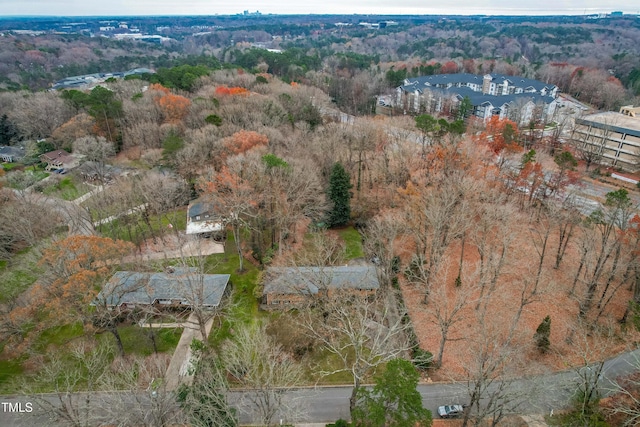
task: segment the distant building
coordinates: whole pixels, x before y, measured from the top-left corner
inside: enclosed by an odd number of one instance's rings
[[[26,154],[26,151],[24,147],[14,146],[4,146],[0,148],[0,160],[4,161],[9,163],[18,162],[24,158]]]
[[[74,167],[78,165],[78,161],[75,156],[69,153],[64,150],[55,150],[41,155],[40,158],[43,163],[46,163],[45,169],[48,171],[58,169],[66,169]]]
[[[631,105],[627,106],[625,106],[621,107],[620,112],[621,114],[632,117],[636,118],[640,118],[640,107],[634,107]]]
[[[592,114],[576,119],[576,124],[572,136],[574,143],[579,145],[586,146],[596,154],[601,164],[614,167],[633,172],[640,170],[640,116],[640,108],[631,106],[621,107],[620,112],[607,112]]]
[[[75,89],[83,89],[104,82],[109,78],[123,78],[132,75],[153,74],[156,72],[147,68],[137,68],[122,72],[118,72],[96,73],[84,75],[68,77],[55,82],[52,86],[52,90]]]
[[[442,74],[406,79],[403,85],[397,88],[396,106],[415,113],[448,113],[456,109],[461,101],[466,97],[470,100],[473,108],[471,114],[485,121],[496,115],[502,118],[509,118],[522,124],[527,123],[536,116],[551,117],[555,111],[558,89],[555,85],[521,77],[496,74],[477,75],[464,73]]]

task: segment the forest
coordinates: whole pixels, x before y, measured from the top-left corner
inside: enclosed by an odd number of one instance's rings
[[[233,426],[242,421],[266,426],[303,419],[306,408],[282,395],[302,385],[351,384],[348,411],[354,425],[432,425],[431,414],[421,403],[402,405],[383,391],[393,387],[413,391],[418,381],[457,381],[467,384],[462,425],[496,425],[511,420],[527,402],[543,399],[544,390],[512,388],[517,380],[569,369],[577,378],[562,386],[571,393],[553,425],[632,425],[638,420],[638,376],[622,378],[604,400],[598,388],[605,359],[638,346],[640,323],[640,226],[638,188],[598,181],[606,172],[588,173],[577,146],[550,141],[553,137],[496,117],[484,123],[457,112],[441,117],[407,115],[390,109],[376,115],[376,95],[391,93],[404,76],[460,72],[520,74],[551,82],[595,108],[613,109],[637,100],[637,46],[624,33],[637,38],[638,26],[629,20],[588,23],[538,22],[517,26],[490,19],[473,23],[443,20],[372,31],[325,26],[316,35],[282,38],[281,54],[252,47],[250,41],[271,28],[236,28],[161,46],[82,37],[9,35],[0,39],[5,91],[0,93],[0,145],[24,148],[24,159],[0,168],[0,392],[26,394],[53,417],[72,425],[166,425],[180,423]],[[270,268],[330,267],[375,265],[379,287],[374,294],[326,291],[289,310],[264,310],[263,297]],[[147,305],[129,310],[111,308],[108,302],[123,295],[104,294],[115,272],[164,272],[189,267],[196,278],[183,288],[190,308]],[[152,67],[157,73],[126,79],[111,79],[92,88],[42,91],[51,78],[137,66]],[[198,199],[212,203],[225,231],[197,240],[185,234],[188,205]],[[167,372],[183,331],[189,327],[201,334],[189,346],[194,362],[191,382],[174,388]],[[223,305],[212,311],[203,305],[201,275],[229,273],[231,285]],[[63,149],[80,164],[60,170],[43,163],[42,155]],[[98,393],[80,402],[70,398],[69,392],[126,390],[107,406]],[[224,391],[248,389],[237,406],[230,405]],[[596,207],[586,212],[576,199],[591,199]],[[41,391],[51,392],[54,399],[37,399]],[[551,42],[566,37],[564,47]]]

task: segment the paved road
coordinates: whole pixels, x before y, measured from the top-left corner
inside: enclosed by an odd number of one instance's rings
[[[568,404],[578,384],[578,372],[569,370],[530,378],[516,380],[508,384],[509,391],[522,397],[522,404],[518,409],[518,413],[527,414],[545,414],[552,410],[562,409]],[[300,415],[296,421],[302,423],[319,423],[333,421],[339,418],[349,419],[348,402],[351,386],[337,387],[304,388],[288,392],[286,401],[297,401]],[[27,397],[6,397],[0,399],[0,426],[52,426],[59,425],[54,422]],[[435,414],[439,405],[451,403],[466,403],[468,399],[466,382],[454,383],[423,384],[418,387],[426,407]],[[612,392],[615,379],[621,375],[639,371],[640,362],[640,349],[611,358],[605,362],[602,376],[599,382],[601,392],[606,395]],[[34,410],[30,413],[7,413],[7,405],[19,403],[24,410],[30,401]],[[240,406],[241,396],[237,391],[229,395],[230,403]],[[106,400],[104,404],[108,406],[109,399],[118,399],[118,394],[102,395]],[[242,422],[250,421],[244,409],[240,408]],[[501,385],[497,382],[494,387]]]

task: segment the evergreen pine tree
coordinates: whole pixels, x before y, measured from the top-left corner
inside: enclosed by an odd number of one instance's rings
[[[16,126],[11,122],[6,114],[3,114],[0,118],[0,146],[8,145],[12,145],[18,137],[18,132]]]
[[[328,221],[330,226],[335,226],[344,225],[350,220],[350,195],[349,191],[352,187],[348,173],[340,163],[335,163],[332,170],[329,183],[328,196],[333,204],[333,208],[330,212]]]
[[[549,350],[550,344],[551,320],[549,315],[547,315],[540,324],[536,330],[534,337],[537,347],[540,352],[544,354]]]

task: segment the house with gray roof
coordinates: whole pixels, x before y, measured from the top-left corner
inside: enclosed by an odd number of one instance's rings
[[[374,295],[380,286],[375,266],[338,266],[336,267],[271,267],[266,270],[264,277],[262,300],[263,308],[270,309],[297,306],[319,296],[330,296],[336,292],[343,291],[363,296]]]
[[[14,162],[18,162],[24,158],[26,154],[26,151],[24,147],[14,146],[2,146],[0,149],[0,160],[4,162],[12,163]]]
[[[110,308],[131,309],[138,306],[181,307],[187,308],[195,304],[201,307],[214,308],[219,306],[229,282],[230,274],[200,274],[193,268],[171,268],[164,272],[142,272],[120,271],[115,273],[103,288],[93,305],[103,304]]]
[[[202,199],[197,199],[190,202],[187,211],[187,219],[186,234],[208,234],[222,231],[224,227],[221,216],[216,210],[213,202]]]
[[[464,98],[468,98],[473,108],[470,114],[483,120],[496,116],[512,119],[520,125],[526,124],[537,118],[549,119],[555,111],[558,92],[557,86],[521,77],[496,74],[488,74],[483,76],[464,73],[457,74],[443,74],[406,79],[403,85],[397,88],[395,106],[415,113],[446,114],[453,113]]]

